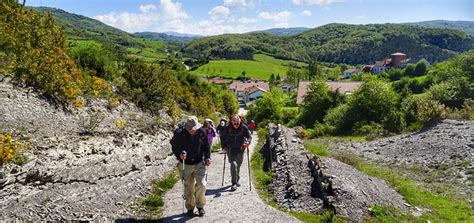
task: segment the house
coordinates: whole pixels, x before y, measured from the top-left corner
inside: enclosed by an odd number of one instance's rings
[[[338,92],[341,94],[347,95],[351,94],[357,90],[363,82],[349,82],[331,81],[327,81],[326,83],[333,92]],[[309,86],[312,82],[310,81],[300,81],[298,86],[297,99],[297,104],[302,104],[304,99],[304,97],[307,93]]]
[[[256,86],[253,86],[248,88],[243,91],[244,95],[244,102],[247,103],[251,101],[255,100],[262,97],[263,95],[263,93],[267,93],[268,91]]]
[[[386,66],[392,61],[388,60],[384,60],[382,61],[376,61],[371,70],[371,72],[375,74],[379,74],[388,70],[389,68]]]
[[[342,77],[346,79],[349,78],[351,78],[353,75],[362,72],[358,69],[348,69],[343,72],[343,76]]]
[[[285,83],[283,83],[279,85],[280,89],[284,92],[290,92],[292,90],[293,86],[291,84]]]
[[[207,80],[209,84],[210,83],[220,85],[225,85],[229,82],[228,79],[224,79],[220,77],[215,77]]]
[[[239,102],[248,102],[247,97],[248,99],[248,95],[246,93],[246,89],[248,89],[255,86],[256,87],[268,92],[270,89],[268,83],[264,81],[254,80],[243,81],[235,80],[229,85],[229,89],[235,92]]]

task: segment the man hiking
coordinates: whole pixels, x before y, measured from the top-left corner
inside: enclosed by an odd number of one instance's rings
[[[184,183],[184,198],[188,216],[194,216],[194,208],[197,207],[199,216],[205,216],[204,206],[206,203],[205,195],[206,189],[206,184],[205,177],[207,169],[211,162],[210,153],[210,146],[208,142],[207,133],[202,129],[196,116],[190,116],[184,126],[175,130],[172,138],[170,142],[172,146],[172,150],[174,154],[180,162],[184,162],[184,167],[181,173]]]
[[[228,154],[229,162],[231,165],[231,174],[232,182],[231,191],[235,191],[240,185],[239,181],[240,179],[240,168],[242,164],[245,150],[247,149],[251,142],[251,135],[249,130],[247,126],[243,124],[243,123],[238,115],[233,115],[231,119],[230,125],[227,126],[222,136],[221,145],[225,152]]]

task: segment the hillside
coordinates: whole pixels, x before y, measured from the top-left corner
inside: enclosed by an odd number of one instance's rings
[[[299,34],[308,30],[310,30],[310,28],[302,27],[294,27],[290,28],[275,28],[263,30],[255,31],[249,33],[265,33],[278,36],[290,36]]]
[[[278,58],[291,59],[301,61],[307,61],[316,59],[320,61],[353,64],[373,63],[373,61],[382,59],[394,52],[400,51],[405,53],[411,58],[423,57],[432,62],[448,59],[460,52],[466,51],[473,48],[474,38],[460,31],[455,30],[424,28],[408,25],[392,24],[351,25],[345,24],[330,24],[309,30],[298,35],[281,37],[263,33],[239,34],[230,34],[208,37],[194,40],[185,46],[182,50],[185,56],[196,58],[206,57],[212,59],[251,59],[254,53],[261,52],[272,55]]]
[[[425,21],[412,23],[408,23],[406,24],[429,28],[442,28],[453,29],[462,31],[471,35],[474,35],[474,21],[459,21],[439,20],[433,20],[429,21]]]
[[[138,32],[133,34],[133,36],[141,38],[151,39],[152,40],[159,41],[176,44],[184,44],[189,42],[199,37],[178,36],[172,35],[170,35],[165,33],[147,32]]]
[[[272,74],[276,75],[280,75],[280,77],[284,77],[289,67],[301,68],[307,66],[306,64],[300,62],[285,60],[277,59],[267,55],[261,54],[255,54],[252,60],[212,60],[208,63],[191,72],[198,75],[209,76],[218,76],[228,78],[236,78],[240,76],[244,72],[246,73],[246,77],[257,79],[268,80]]]
[[[67,12],[60,9],[45,7],[31,7],[32,10],[43,12],[50,12],[59,26],[63,28],[69,40],[75,41],[80,40],[93,40],[99,42],[108,49],[119,54],[127,54],[142,58],[148,61],[153,61],[162,58],[166,58],[166,52],[165,48],[176,48],[172,46],[166,47],[166,43],[162,41],[158,41],[154,40],[135,37],[124,31],[105,24],[97,20],[88,17]]]
[[[96,40],[100,42],[107,42],[111,41],[118,44],[126,46],[129,45],[133,45],[135,42],[130,34],[124,31],[105,24],[97,20],[88,17],[67,12],[61,9],[52,8],[46,7],[32,7],[32,9],[37,11],[44,12],[50,12],[54,17],[58,25],[62,27],[70,39],[81,39]]]

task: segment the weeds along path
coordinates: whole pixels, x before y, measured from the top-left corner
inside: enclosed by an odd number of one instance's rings
[[[164,197],[165,205],[163,208],[163,222],[182,222],[186,221],[197,222],[298,222],[298,220],[265,204],[259,197],[253,186],[251,192],[249,189],[248,164],[246,154],[240,171],[241,179],[241,187],[235,192],[230,191],[230,166],[227,160],[226,166],[224,187],[222,187],[222,174],[224,162],[224,153],[212,153],[212,164],[208,170],[208,177],[206,197],[207,203],[205,207],[206,214],[203,218],[198,216],[191,218],[187,217],[183,212],[183,198],[182,200],[183,186],[180,180],[172,190],[167,193]],[[257,140],[258,142],[257,134],[253,134],[253,142],[250,147],[250,154],[254,151]]]

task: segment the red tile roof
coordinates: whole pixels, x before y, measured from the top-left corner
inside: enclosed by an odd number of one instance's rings
[[[364,82],[343,82],[331,81],[327,81],[326,83],[332,91],[340,90],[339,91],[339,93],[342,94],[352,93],[359,88],[359,86]],[[309,86],[312,82],[308,81],[300,81],[299,83],[297,95],[297,104],[301,104],[303,102],[304,98],[304,97],[307,93]]]
[[[251,87],[245,89],[242,91],[246,94],[251,94],[256,92],[258,91],[267,92],[269,92],[259,87],[255,86],[251,86]]]
[[[209,81],[209,83],[220,84],[226,84],[229,82],[227,81],[229,80],[225,79],[219,77],[216,77],[209,79],[208,83]]]
[[[266,91],[270,91],[268,90],[270,89],[268,83],[263,81],[248,81],[244,82],[236,80],[237,81],[234,81],[230,84],[229,89],[236,91],[242,91],[250,87],[255,86],[260,88]]]

